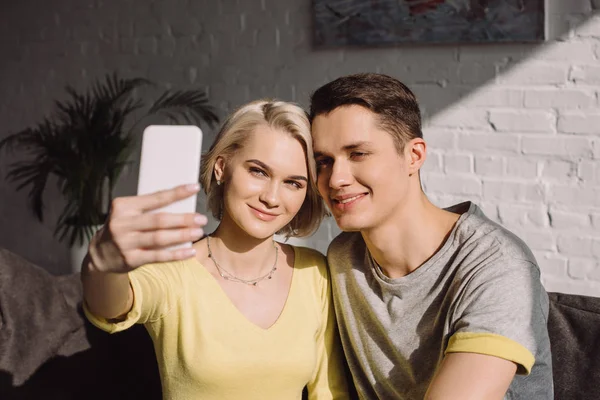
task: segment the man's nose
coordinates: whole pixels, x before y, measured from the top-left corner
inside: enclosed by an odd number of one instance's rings
[[[339,189],[352,183],[354,178],[349,164],[344,161],[337,161],[332,164],[331,170],[331,174],[329,178],[329,186],[333,189]]]

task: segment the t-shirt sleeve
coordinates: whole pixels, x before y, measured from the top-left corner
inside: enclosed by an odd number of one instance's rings
[[[132,309],[127,313],[123,319],[117,320],[109,320],[93,315],[84,303],[83,307],[85,315],[92,324],[105,331],[111,333],[119,332],[127,329],[137,323],[142,324],[155,321],[161,318],[168,313],[173,306],[174,302],[174,294],[177,292],[172,288],[173,282],[172,272],[175,266],[171,263],[163,263],[161,264],[149,264],[136,269],[128,273],[129,278],[133,293],[133,302]]]
[[[541,284],[539,269],[534,263],[522,259],[503,264],[495,263],[485,266],[472,275],[462,289],[462,293],[457,297],[452,324],[452,334],[448,342],[446,353],[464,352],[491,355],[517,363],[517,373],[526,375],[530,373],[538,350],[548,339],[547,325],[548,305],[547,294]]]
[[[325,258],[320,253],[307,253],[309,259],[318,266],[319,276],[316,282],[320,304],[321,326],[316,335],[316,347],[317,361],[314,373],[308,385],[309,400],[334,399],[345,400],[349,398],[343,354],[333,307],[331,284]]]

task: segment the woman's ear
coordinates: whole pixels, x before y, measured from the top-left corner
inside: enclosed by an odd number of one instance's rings
[[[222,156],[218,156],[214,166],[214,174],[217,181],[222,181],[224,180],[224,176],[225,160]]]
[[[426,142],[421,138],[415,138],[406,143],[405,150],[405,157],[408,163],[408,171],[410,175],[418,173],[420,169],[425,161],[427,157],[427,149]]]

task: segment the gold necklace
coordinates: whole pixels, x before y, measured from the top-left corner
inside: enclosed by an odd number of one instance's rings
[[[273,240],[273,246],[275,250],[275,260],[273,265],[270,271],[263,275],[259,277],[252,279],[245,279],[237,277],[219,265],[212,252],[210,245],[210,234],[207,238],[208,257],[212,260],[220,275],[223,279],[234,282],[242,283],[253,286],[257,286],[258,283],[266,279],[272,279],[272,276],[277,269],[278,253],[278,248]]]

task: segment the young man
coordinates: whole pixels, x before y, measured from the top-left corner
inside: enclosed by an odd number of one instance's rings
[[[475,204],[466,202],[442,210],[432,204],[422,191],[419,172],[426,158],[427,146],[422,137],[419,106],[413,93],[397,79],[377,74],[359,74],[340,78],[318,89],[311,98],[311,117],[319,190],[343,232],[330,245],[328,253],[337,317],[345,352],[359,396],[363,399],[553,399],[553,387],[550,346],[547,329],[548,297],[540,282],[540,271],[530,250],[519,238],[485,217]]]

